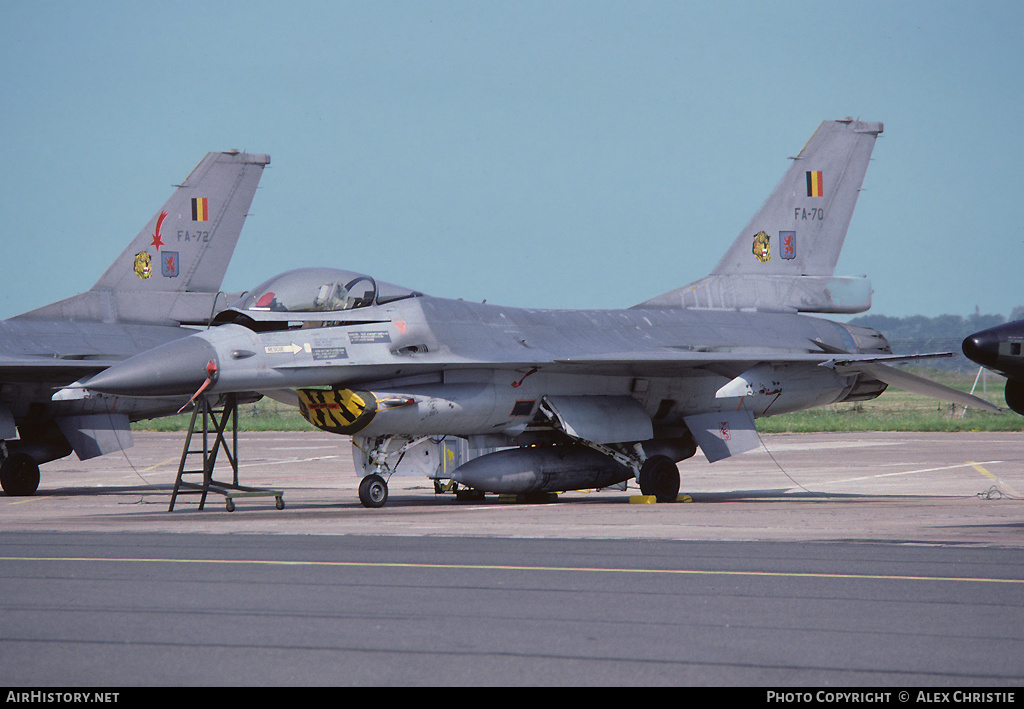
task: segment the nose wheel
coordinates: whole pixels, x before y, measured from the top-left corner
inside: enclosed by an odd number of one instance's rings
[[[384,478],[377,474],[372,474],[363,478],[359,486],[359,499],[363,506],[369,508],[380,508],[386,503],[388,496],[388,488],[387,483]]]

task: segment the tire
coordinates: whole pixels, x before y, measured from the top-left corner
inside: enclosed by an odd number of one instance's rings
[[[30,496],[37,490],[40,479],[39,465],[26,453],[14,453],[3,460],[0,464],[0,486],[8,496]]]
[[[680,484],[680,479],[677,466],[671,459],[665,456],[653,456],[646,461],[641,468],[640,475],[640,486],[642,495],[654,496],[659,503],[666,502],[674,502],[678,495]]]
[[[386,481],[380,476],[376,474],[372,474],[362,479],[359,486],[359,499],[363,506],[369,508],[378,508],[383,507],[387,500],[388,496],[388,489]]]

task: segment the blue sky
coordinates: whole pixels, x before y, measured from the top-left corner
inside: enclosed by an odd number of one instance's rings
[[[1024,3],[915,1],[532,2],[341,2],[102,2],[3,0],[0,4],[0,158],[0,199],[4,248],[0,266],[0,317],[8,317],[88,289],[207,151],[237,149],[272,155],[226,278],[224,290],[244,290],[285,269],[318,264],[350,269],[436,295],[531,307],[624,308],[697,279],[711,270],[821,121],[849,116],[884,123],[837,273],[870,276],[875,290],[873,313],[895,316],[1008,312],[1024,302],[1022,210]]]

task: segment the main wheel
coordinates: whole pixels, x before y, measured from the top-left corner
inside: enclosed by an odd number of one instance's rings
[[[665,502],[673,502],[678,495],[680,484],[679,472],[675,463],[669,458],[665,456],[653,456],[645,461],[640,470],[640,486],[642,495],[654,495],[658,503]]]
[[[33,494],[37,489],[40,479],[39,465],[26,453],[14,453],[3,460],[0,464],[0,485],[8,496],[28,496]]]
[[[386,481],[379,475],[372,474],[363,478],[359,486],[359,495],[360,501],[364,507],[371,508],[380,508],[386,503],[388,496],[388,489]]]

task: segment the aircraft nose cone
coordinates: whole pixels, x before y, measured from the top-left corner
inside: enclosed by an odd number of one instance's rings
[[[209,378],[215,380],[219,364],[215,348],[205,340],[195,336],[188,336],[142,353],[110,367],[92,378],[84,385],[89,389],[108,394],[122,396],[192,396]]]
[[[963,342],[962,347],[963,353],[970,359],[979,365],[988,366],[994,365],[998,357],[998,350],[999,342],[997,337],[992,334],[983,332],[968,336]]]

